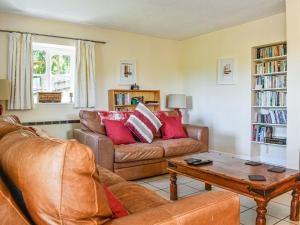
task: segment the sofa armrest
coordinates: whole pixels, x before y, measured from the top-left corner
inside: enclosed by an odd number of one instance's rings
[[[96,159],[96,163],[101,166],[111,171],[113,171],[114,156],[114,146],[111,139],[104,135],[96,133],[90,131],[86,131],[81,129],[75,129],[74,132],[74,138],[79,141],[79,142],[88,146],[93,150]]]
[[[240,218],[239,199],[238,195],[230,192],[209,192],[180,200],[157,207],[146,210],[124,217],[107,222],[105,225],[121,225],[130,224],[149,225],[153,224],[158,225],[175,225],[179,224],[184,225],[240,225]]]
[[[188,137],[198,140],[203,144],[203,150],[204,150],[208,151],[209,145],[209,128],[204,126],[194,125],[188,124],[184,124],[184,127],[187,133]]]

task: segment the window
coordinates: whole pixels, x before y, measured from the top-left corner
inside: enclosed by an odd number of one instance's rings
[[[75,57],[75,47],[72,46],[56,45],[40,43],[33,43],[33,53],[32,51],[33,59],[33,90],[34,102],[37,103],[38,101],[38,92],[62,92],[62,103],[70,103],[74,92],[74,79]]]

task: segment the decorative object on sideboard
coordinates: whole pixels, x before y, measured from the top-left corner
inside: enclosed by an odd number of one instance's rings
[[[8,101],[10,96],[9,89],[9,81],[6,79],[0,79],[0,116],[4,114],[5,110],[5,102],[7,99]]]
[[[139,90],[140,89],[139,84],[138,86],[135,82],[135,84],[131,85],[130,90]]]
[[[136,83],[136,61],[134,60],[120,60],[120,70],[119,81],[120,85],[132,85]]]
[[[140,103],[144,103],[144,96],[140,96],[138,97],[132,97],[131,100],[131,104],[134,105],[138,105]]]
[[[60,92],[38,92],[38,97],[39,103],[61,103],[62,95],[62,93]]]
[[[71,91],[69,94],[70,99],[70,103],[73,103],[73,93]]]
[[[231,85],[236,84],[236,79],[235,64],[235,60],[232,58],[223,58],[218,60],[218,71],[217,84],[224,85]]]

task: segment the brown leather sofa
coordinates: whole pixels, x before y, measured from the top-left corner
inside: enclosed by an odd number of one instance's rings
[[[166,159],[178,156],[186,155],[197,152],[208,152],[208,136],[209,134],[208,127],[193,125],[184,125],[185,130],[188,135],[188,138],[166,140],[162,140],[159,132],[156,136],[152,144],[141,143],[122,145],[114,145],[109,137],[106,136],[105,129],[101,122],[97,112],[81,110],[80,113],[81,129],[74,129],[74,138],[78,140],[79,142],[88,146],[93,150],[98,164],[114,172],[127,180],[132,180],[166,173]],[[172,115],[177,113],[173,111],[165,113]]]
[[[32,130],[16,124],[4,122],[0,120],[0,169],[1,174],[0,183],[0,224],[11,225],[26,225],[35,224],[39,225],[52,224],[58,224],[73,225],[77,224],[94,225],[149,225],[153,224],[166,225],[180,224],[185,225],[239,225],[239,196],[230,192],[209,192],[172,202],[167,201],[155,193],[138,184],[126,181],[121,177],[102,167],[96,167],[94,156],[91,149],[75,141],[68,141],[49,139],[40,137]],[[129,215],[118,219],[112,219],[112,214],[102,188],[103,184],[107,186],[121,202],[129,213]],[[20,195],[23,198],[25,205],[20,204]]]

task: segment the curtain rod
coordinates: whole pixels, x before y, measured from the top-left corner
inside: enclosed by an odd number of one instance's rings
[[[13,32],[25,34],[28,34],[40,36],[50,37],[59,38],[65,39],[76,40],[89,41],[102,44],[106,44],[106,42],[101,41],[97,41],[86,39],[75,38],[62,36],[53,35],[43,34],[37,33],[23,32],[19,31],[5,30],[1,30],[0,28],[0,32],[4,32],[9,33]]]

